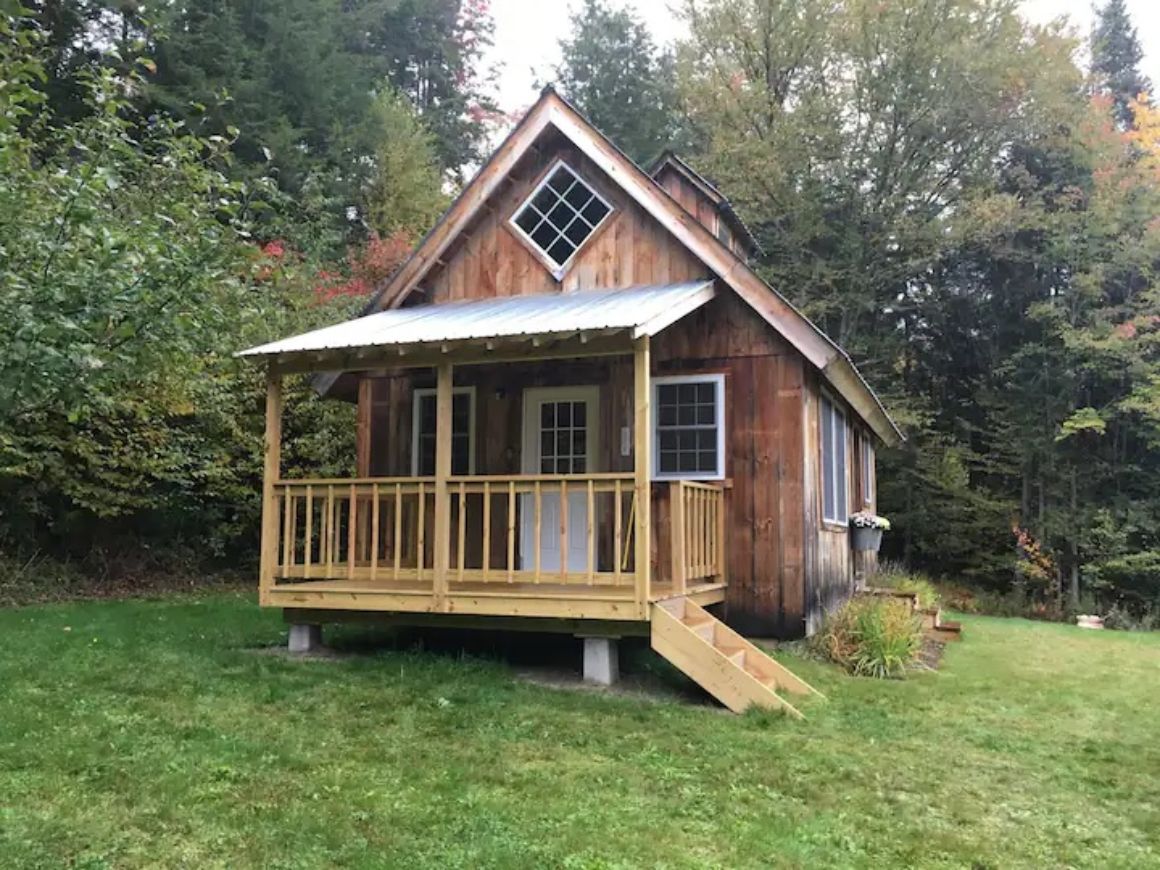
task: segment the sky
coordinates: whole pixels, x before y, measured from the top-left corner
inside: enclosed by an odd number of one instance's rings
[[[499,66],[498,101],[504,112],[519,112],[532,104],[537,96],[536,81],[552,81],[553,69],[558,59],[558,41],[568,33],[570,11],[579,5],[579,0],[491,0],[491,9],[495,22],[495,43],[486,61]],[[1154,83],[1160,83],[1160,2],[1156,0],[1127,0],[1127,5],[1145,52],[1143,70]],[[1034,23],[1046,23],[1059,16],[1067,16],[1082,35],[1089,33],[1092,17],[1091,0],[1023,0],[1022,11]],[[684,34],[682,21],[670,11],[671,0],[609,0],[615,5],[632,7],[647,24],[658,42],[668,43]]]

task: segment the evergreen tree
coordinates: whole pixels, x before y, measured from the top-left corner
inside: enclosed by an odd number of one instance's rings
[[[572,32],[560,44],[563,60],[555,69],[559,88],[595,125],[635,160],[645,162],[658,156],[669,146],[682,151],[672,57],[669,53],[658,50],[644,24],[629,11],[610,7],[604,0],[585,0],[584,4],[572,17]]]
[[[1131,22],[1124,0],[1107,0],[1106,4],[1096,10],[1096,17],[1091,36],[1092,72],[1097,77],[1099,86],[1114,99],[1116,116],[1121,127],[1129,126],[1132,119],[1130,103],[1141,94],[1150,90],[1150,81],[1140,72],[1139,65],[1143,55],[1136,29]]]

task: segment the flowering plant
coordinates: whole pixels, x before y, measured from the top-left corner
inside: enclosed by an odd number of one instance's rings
[[[889,520],[886,518],[867,511],[861,511],[851,515],[849,519],[850,525],[855,528],[866,528],[884,531],[889,530],[891,526]]]

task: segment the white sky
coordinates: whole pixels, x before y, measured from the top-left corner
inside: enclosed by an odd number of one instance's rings
[[[500,107],[507,112],[519,112],[531,105],[537,95],[534,80],[551,81],[553,68],[558,59],[558,40],[568,32],[570,12],[579,4],[579,0],[492,0],[491,9],[495,22],[495,45],[485,61],[499,65],[498,96]],[[1155,0],[1127,0],[1127,5],[1145,52],[1143,70],[1154,83],[1160,83],[1160,3]],[[1091,0],[1022,0],[1023,12],[1035,23],[1046,23],[1059,16],[1068,16],[1085,38],[1090,29],[1092,17]],[[684,34],[682,23],[670,10],[670,0],[611,0],[614,4],[633,7],[646,22],[658,42],[667,43]]]

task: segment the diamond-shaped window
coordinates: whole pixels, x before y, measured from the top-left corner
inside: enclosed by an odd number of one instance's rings
[[[576,252],[612,212],[612,206],[565,164],[560,161],[517,210],[511,221],[522,237],[546,259],[558,279],[562,276],[568,263]]]

